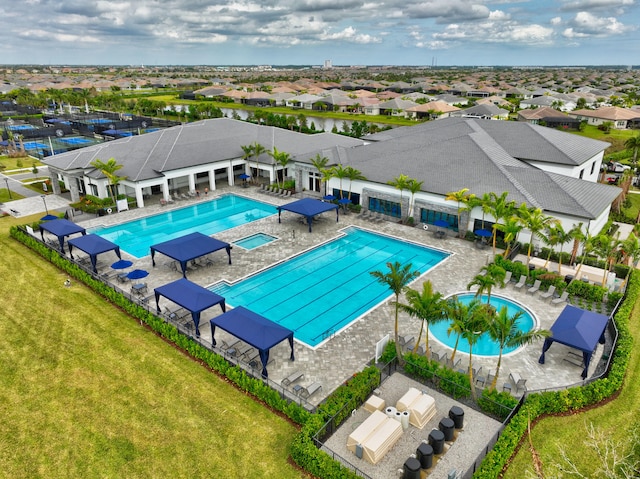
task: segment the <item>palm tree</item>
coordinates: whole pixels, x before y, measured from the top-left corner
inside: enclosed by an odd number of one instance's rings
[[[413,214],[414,202],[415,198],[415,194],[420,191],[423,183],[423,181],[419,181],[416,179],[410,178],[407,183],[406,188],[410,191],[411,195],[410,199],[408,215],[410,218]]]
[[[559,246],[560,250],[558,258],[558,274],[562,275],[561,269],[562,265],[562,261],[563,247],[565,243],[569,241],[572,237],[570,233],[565,231],[561,224],[559,221],[553,229],[553,235],[555,235],[556,242]]]
[[[542,239],[544,238],[543,232],[558,220],[544,214],[541,208],[527,208],[526,204],[522,203],[518,209],[517,214],[523,226],[531,232],[531,237],[529,240],[529,248],[527,248],[527,265],[529,265],[531,258],[531,251],[533,248],[533,239],[536,237]]]
[[[366,180],[366,176],[362,175],[361,171],[356,169],[351,166],[347,166],[345,169],[345,175],[349,180],[349,184],[348,199],[351,200],[351,194],[352,182],[358,180]]]
[[[583,225],[582,221],[577,224],[574,224],[572,228],[568,232],[569,237],[573,240],[572,250],[569,262],[569,265],[573,265],[575,262],[578,254],[580,243],[585,239],[585,233],[582,231]]]
[[[581,240],[583,246],[581,259],[577,269],[573,281],[579,278],[580,272],[586,258],[593,250],[594,252],[595,246],[594,242],[596,237],[592,235],[587,231],[583,236]]]
[[[388,269],[388,272],[374,271],[369,272],[379,283],[387,285],[392,291],[395,296],[395,316],[394,337],[397,357],[400,363],[403,364],[402,353],[398,339],[398,326],[399,298],[400,294],[404,291],[408,284],[421,274],[417,271],[412,271],[412,264],[410,263],[403,265],[397,261],[393,263],[389,262],[385,263]]]
[[[429,325],[446,319],[446,303],[443,298],[441,293],[433,291],[433,287],[431,281],[427,280],[423,284],[422,292],[411,289],[406,290],[405,295],[408,304],[400,304],[399,308],[411,316],[421,320],[421,326],[418,339],[414,347],[413,352],[417,352],[422,336],[423,330],[425,330],[425,354],[429,357]]]
[[[343,197],[343,184],[342,182],[344,178],[347,178],[347,173],[346,168],[341,165],[343,164],[338,164],[332,168],[332,176],[339,179],[340,198],[342,199]]]
[[[486,292],[488,297],[487,302],[488,304],[490,301],[490,297],[492,288],[497,284],[494,278],[487,274],[477,274],[467,285],[467,289],[470,290],[474,286],[479,286],[474,296],[478,298]]]
[[[278,149],[274,146],[272,151],[267,152],[273,159],[276,164],[282,168],[283,174],[284,179],[284,172],[287,165],[291,162],[291,157],[289,153],[277,150]],[[280,186],[280,175],[276,175],[276,182],[279,188]]]
[[[502,306],[494,317],[492,321],[488,322],[487,331],[492,340],[498,343],[499,347],[499,354],[496,369],[496,373],[490,386],[490,389],[495,389],[497,383],[500,370],[503,351],[505,347],[512,348],[519,347],[525,344],[529,344],[535,340],[549,336],[550,332],[546,330],[539,330],[523,331],[518,328],[516,324],[524,313],[523,309],[510,316],[507,306]]]
[[[402,212],[403,194],[403,190],[407,189],[408,185],[409,178],[406,174],[401,174],[392,180],[388,181],[388,184],[394,187],[400,191],[400,196],[401,220],[403,217]]]
[[[461,227],[460,221],[461,209],[461,205],[465,203],[469,200],[470,195],[467,192],[470,190],[467,188],[463,188],[460,190],[447,193],[445,197],[445,201],[456,201],[458,205],[457,212],[457,217],[459,232],[459,237],[462,237],[462,231],[465,229]]]
[[[110,187],[108,190],[110,191],[114,206],[117,202],[117,187],[120,181],[126,179],[126,176],[119,176],[114,174],[124,166],[118,163],[114,158],[111,158],[106,162],[97,159],[90,163],[90,165],[99,170],[107,177]]]
[[[604,268],[602,282],[602,286],[604,287],[606,283],[608,273],[611,269],[616,257],[620,243],[618,236],[614,237],[604,234],[599,234],[594,239],[594,244],[596,251],[600,257],[604,259],[606,263],[606,267]]]
[[[511,249],[512,244],[516,243],[518,234],[523,228],[521,220],[516,216],[511,216],[506,219],[504,223],[500,224],[495,224],[495,228],[503,232],[504,234],[504,240],[506,247],[502,257],[507,258]]]
[[[486,331],[490,322],[495,314],[494,309],[488,305],[481,304],[469,310],[467,316],[463,318],[462,323],[461,337],[465,339],[469,345],[469,359],[468,374],[470,387],[472,396],[475,402],[477,399],[474,383],[472,361],[473,347],[477,342],[482,334]]]
[[[634,167],[637,165],[638,150],[640,149],[640,134],[636,135],[636,136],[628,138],[624,143],[625,147],[632,150],[632,163]]]
[[[243,150],[243,154],[242,159],[246,161],[248,161],[253,155],[253,145],[241,145],[241,149]]]
[[[507,201],[508,194],[505,190],[499,197],[496,193],[490,193],[492,201],[491,204],[491,213],[495,220],[493,227],[493,249],[494,255],[496,248],[496,237],[497,225],[501,220],[511,216],[514,214],[515,206],[515,201]]]
[[[628,270],[625,278],[623,283],[626,284],[631,273],[631,272],[636,266],[637,261],[640,256],[640,242],[636,236],[632,231],[627,238],[621,243],[620,247],[623,255],[623,259],[624,263],[631,267]]]
[[[310,159],[311,163],[318,171],[321,175],[321,183],[325,183],[324,177],[324,173],[326,169],[326,165],[328,164],[329,160],[327,157],[323,156],[318,152],[315,157]]]
[[[259,158],[262,154],[267,152],[266,148],[261,144],[256,141],[254,141],[251,146],[252,146],[252,153],[255,158],[255,165],[256,169],[255,180],[257,182],[260,175],[259,174]]]
[[[335,169],[333,168],[326,168],[322,170],[321,171],[321,182],[324,183],[325,189],[325,194],[326,196],[327,192],[326,188],[329,181],[334,177],[335,173]]]
[[[447,316],[450,321],[450,324],[447,330],[447,334],[449,337],[452,333],[456,334],[456,339],[451,357],[452,364],[454,364],[455,357],[460,339],[462,335],[466,319],[473,311],[481,306],[481,302],[477,297],[466,303],[460,301],[455,295],[447,300],[446,307],[446,312]]]

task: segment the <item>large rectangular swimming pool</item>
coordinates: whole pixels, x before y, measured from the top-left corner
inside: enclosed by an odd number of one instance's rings
[[[294,338],[310,346],[314,347],[341,330],[388,298],[391,293],[388,287],[381,284],[369,273],[374,270],[387,271],[386,263],[398,261],[402,264],[411,263],[413,269],[423,274],[448,257],[450,253],[368,231],[352,227],[344,230],[345,235],[232,284],[223,282],[212,285],[211,290],[225,297],[227,304],[234,306],[243,306],[294,331]]]
[[[278,211],[275,206],[235,195],[225,195],[210,201],[202,201],[188,206],[109,227],[100,227],[91,229],[87,232],[96,234],[119,245],[121,249],[134,256],[140,258],[150,254],[150,246],[195,232],[199,232],[209,236],[234,227],[252,222],[274,214]]]

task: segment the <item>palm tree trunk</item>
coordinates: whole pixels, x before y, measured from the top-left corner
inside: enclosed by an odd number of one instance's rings
[[[473,344],[469,343],[469,366],[468,373],[470,385],[471,393],[472,397],[474,401],[477,401],[477,396],[473,382],[472,356],[472,345]]]
[[[490,390],[495,390],[497,385],[499,375],[501,366],[501,361],[503,349],[501,345],[499,355],[496,367],[496,373],[494,377],[490,386]]]
[[[424,321],[421,321],[421,328],[420,328],[418,340],[416,342],[412,351],[414,353],[416,353],[420,343],[422,336],[424,328]]]

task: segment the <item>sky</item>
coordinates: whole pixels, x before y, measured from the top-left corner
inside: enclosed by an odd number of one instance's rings
[[[4,1],[0,7],[0,36],[3,46],[0,64],[83,65],[321,65],[328,59],[334,65],[517,66],[640,65],[640,0],[387,0],[383,1],[341,0],[22,0],[13,2]]]

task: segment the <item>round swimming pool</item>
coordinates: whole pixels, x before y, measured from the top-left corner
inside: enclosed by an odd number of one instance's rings
[[[500,296],[492,295],[490,303],[498,310],[504,306],[507,306],[508,313],[511,317],[519,311],[525,311],[516,324],[519,329],[523,331],[529,331],[533,329],[535,325],[535,320],[533,314],[524,306],[516,302]],[[456,334],[447,335],[447,331],[450,325],[450,321],[443,321],[429,326],[429,330],[434,338],[443,344],[453,349],[456,341]],[[473,352],[474,356],[499,356],[499,344],[490,339],[487,333],[481,335],[478,341],[473,348]],[[469,344],[464,338],[460,338],[457,351],[467,353],[469,352]],[[474,293],[463,293],[457,295],[459,300],[467,304],[475,297]],[[502,354],[508,354],[518,348],[509,348],[505,347]],[[487,295],[482,295],[480,298],[482,302],[487,303]]]

